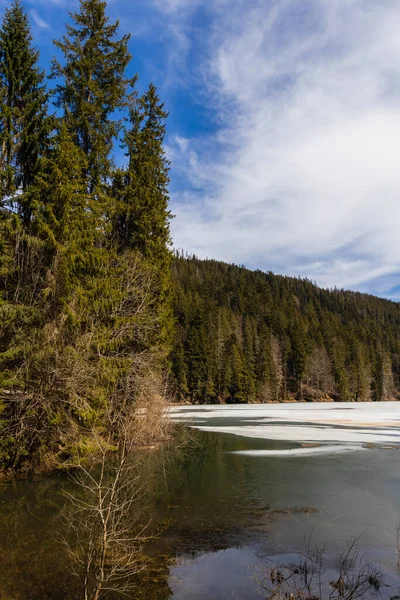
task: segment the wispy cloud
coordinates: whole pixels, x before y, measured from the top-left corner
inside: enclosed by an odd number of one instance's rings
[[[168,13],[176,13],[179,11],[180,13],[190,11],[192,10],[202,3],[203,0],[153,0],[154,4],[163,12]]]
[[[352,287],[398,298],[400,294],[400,245],[397,238],[400,227],[400,177],[398,143],[400,136],[400,5],[396,0],[178,0],[108,0],[112,19],[120,17],[122,30],[133,32],[131,47],[142,86],[154,79],[170,112],[168,150],[172,160],[172,209],[176,216],[172,228],[175,245],[197,254],[310,278],[325,286]],[[54,51],[45,30],[48,23],[54,38],[60,36],[70,10],[75,10],[78,0],[24,0],[36,27],[43,30],[38,37],[44,63]]]
[[[32,9],[30,12],[30,16],[34,24],[40,29],[49,29],[50,25],[44,19],[40,17],[37,11],[38,10]]]
[[[179,169],[185,171],[189,190],[174,194],[174,211],[177,216],[173,228],[175,244],[199,254],[310,277],[321,284],[374,289],[374,280],[400,272],[400,246],[397,241],[400,219],[400,173],[397,148],[400,131],[399,39],[400,7],[396,1],[352,0],[309,0],[303,3],[292,0],[281,0],[271,3],[236,0],[231,3],[218,2],[209,41],[207,64],[202,64],[203,82],[220,117],[221,126],[215,135],[200,139],[177,140],[172,152]]]

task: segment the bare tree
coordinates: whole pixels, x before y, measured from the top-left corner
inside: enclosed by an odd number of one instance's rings
[[[138,560],[144,535],[144,529],[137,531],[132,520],[132,513],[135,504],[139,501],[141,491],[137,476],[131,477],[132,469],[126,465],[127,457],[123,452],[110,468],[108,453],[104,451],[97,473],[92,473],[82,466],[75,480],[83,493],[69,496],[74,513],[70,517],[70,529],[68,537],[68,550],[74,566],[74,574],[80,579],[82,596],[86,600],[98,600],[111,591],[127,591],[132,588],[132,577],[140,571],[141,566]]]
[[[136,439],[135,415],[119,414],[119,441],[117,450],[113,450],[111,443],[104,442],[104,435],[93,437],[98,447],[97,462],[90,468],[82,462],[72,476],[76,491],[67,493],[68,505],[64,515],[68,525],[67,530],[62,539],[67,548],[72,564],[74,574],[79,580],[82,600],[99,600],[111,592],[128,593],[133,590],[136,584],[136,576],[144,567],[142,556],[142,544],[148,536],[148,520],[140,525],[140,520],[144,518],[141,509],[146,492],[145,483],[141,474],[139,459],[133,457],[132,452]],[[117,417],[110,411],[110,420],[115,427]],[[138,420],[145,420],[145,416],[141,415]]]
[[[271,349],[273,362],[274,372],[274,396],[274,400],[279,400],[283,392],[284,400],[286,395],[285,386],[284,365],[283,354],[281,346],[278,339],[271,334]]]
[[[331,361],[325,347],[316,347],[307,359],[306,372],[306,384],[307,386],[325,394],[333,393],[334,389],[334,380]]]

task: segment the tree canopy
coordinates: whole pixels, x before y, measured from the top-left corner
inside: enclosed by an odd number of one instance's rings
[[[202,261],[192,257],[185,258],[177,255],[173,264],[174,309],[178,326],[172,358],[175,389],[180,397],[199,402],[222,402],[282,401],[291,398],[302,400],[328,399],[346,401],[388,400],[397,398],[400,388],[400,304],[356,292],[320,289],[310,281],[255,271],[211,260]]]

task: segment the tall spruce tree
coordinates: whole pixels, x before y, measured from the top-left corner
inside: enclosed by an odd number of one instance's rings
[[[86,161],[84,153],[76,147],[65,125],[63,125],[53,140],[53,148],[41,162],[41,168],[33,186],[28,191],[34,211],[33,233],[43,242],[46,287],[43,291],[46,301],[45,311],[54,315],[63,311],[78,286],[84,286],[85,277],[89,277],[95,272],[96,266],[100,261],[102,228],[101,223],[101,214],[92,196],[88,193],[82,173],[85,167]]]
[[[158,339],[166,348],[171,341],[173,322],[171,304],[171,288],[170,271],[172,256],[169,246],[170,242],[170,224],[171,214],[168,207],[169,162],[163,147],[166,131],[165,120],[168,116],[158,96],[155,86],[151,83],[148,90],[141,98],[132,98],[129,119],[130,126],[125,135],[124,139],[129,162],[126,170],[116,172],[114,179],[113,194],[117,201],[117,208],[114,217],[114,237],[120,252],[128,250],[136,250],[153,265],[160,285],[157,298],[161,327]]]
[[[115,221],[116,234],[120,248],[134,248],[151,261],[165,267],[170,264],[171,254],[168,248],[171,240],[169,224],[171,216],[168,206],[169,163],[163,147],[166,132],[165,119],[169,116],[158,96],[155,85],[150,84],[148,91],[140,98],[134,100],[130,110],[130,129],[126,132],[125,139],[129,163]]]
[[[48,137],[50,121],[47,116],[47,95],[43,72],[38,67],[39,52],[33,47],[28,18],[19,0],[14,0],[10,7],[6,9],[0,30],[0,144],[1,156],[0,161],[1,195],[0,200],[4,201],[6,197],[14,210],[19,212],[25,226],[29,223],[31,215],[31,207],[22,201],[21,197],[15,196],[15,191],[24,191],[32,183],[37,171],[38,160],[43,151]]]
[[[88,217],[86,213],[86,191],[82,182],[82,163],[84,159],[63,130],[52,141],[52,147],[46,157],[42,158],[34,182],[20,197],[31,207],[32,223],[29,232],[17,225],[8,235],[12,242],[10,250],[13,266],[0,282],[4,285],[3,302],[0,306],[3,325],[0,329],[0,389],[6,387],[12,400],[6,409],[6,429],[10,432],[3,447],[0,443],[1,458],[6,468],[19,468],[28,455],[47,448],[55,431],[50,424],[55,418],[60,425],[66,412],[57,403],[69,401],[65,377],[65,355],[72,336],[71,317],[71,297],[80,273],[85,256],[81,242]],[[87,247],[86,256],[93,250]],[[64,369],[59,367],[64,360]]]
[[[52,77],[62,79],[55,87],[56,107],[63,109],[65,122],[78,147],[83,151],[87,159],[85,175],[89,192],[99,194],[102,186],[110,174],[111,160],[110,155],[114,140],[120,130],[121,120],[114,113],[126,106],[128,88],[135,80],[125,78],[125,70],[131,58],[128,48],[129,35],[124,35],[121,39],[117,39],[119,22],[112,24],[106,14],[106,3],[99,0],[81,0],[79,12],[71,13],[73,25],[67,25],[67,34],[54,43],[64,56],[64,64],[54,58],[52,68]]]

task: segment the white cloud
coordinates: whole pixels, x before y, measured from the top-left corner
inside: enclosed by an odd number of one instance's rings
[[[153,0],[154,4],[163,12],[168,13],[186,12],[191,10],[197,6],[202,3],[202,0]]]
[[[39,16],[38,12],[34,9],[30,10],[30,15],[35,25],[40,29],[47,29],[49,28],[49,24],[43,19]]]
[[[280,0],[271,3],[237,0],[227,3],[220,0],[215,5],[215,18],[210,38],[209,61],[201,67],[206,87],[223,124],[217,134],[206,139],[179,140],[172,150],[174,162],[197,191],[174,195],[173,210],[177,216],[173,224],[175,244],[197,254],[310,277],[325,286],[370,288],[373,279],[400,273],[400,175],[398,149],[400,134],[400,6],[396,0]]]

